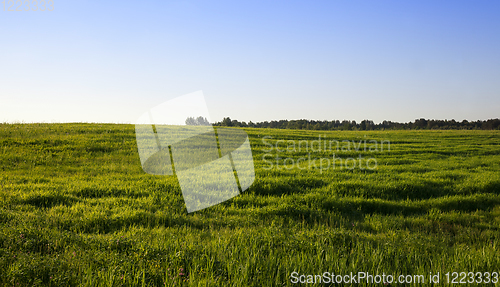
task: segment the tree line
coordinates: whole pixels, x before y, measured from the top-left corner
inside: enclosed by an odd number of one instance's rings
[[[390,129],[394,130],[415,129],[442,129],[489,130],[500,130],[500,119],[493,119],[472,121],[462,120],[464,121],[446,120],[433,120],[421,118],[412,122],[402,123],[383,120],[381,123],[375,123],[371,120],[364,120],[358,123],[355,121],[343,120],[321,121],[301,119],[299,120],[278,120],[259,122],[254,123],[250,120],[248,123],[230,119],[229,117],[225,117],[222,121],[214,123],[215,126],[240,127],[266,128],[289,129],[314,130],[383,130]]]

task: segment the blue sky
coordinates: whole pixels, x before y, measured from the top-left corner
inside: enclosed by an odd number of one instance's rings
[[[212,120],[220,120],[226,116],[243,121],[261,121],[278,119],[357,120],[370,119],[376,122],[387,120],[406,122],[417,118],[470,120],[500,118],[500,2],[494,1],[151,1],[55,1],[53,11],[30,11],[14,12],[0,10],[0,122],[109,122],[132,123],[148,109],[170,99],[203,89]]]

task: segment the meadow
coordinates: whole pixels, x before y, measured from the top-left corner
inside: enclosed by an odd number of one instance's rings
[[[356,273],[403,275],[425,275],[426,284],[430,275],[440,273],[440,285],[444,284],[446,272],[500,272],[500,131],[463,130],[389,131],[318,131],[245,128],[249,136],[255,164],[255,182],[246,192],[220,204],[188,215],[176,177],[151,175],[142,171],[133,125],[76,123],[72,124],[0,124],[0,286],[293,286],[291,274]],[[321,169],[304,161],[292,166],[301,158],[332,158],[332,150],[286,150],[289,144],[302,141],[313,142],[320,137],[345,142],[390,142],[390,150],[341,149],[333,151],[338,158],[375,158],[375,168],[337,168]],[[276,156],[289,159],[289,165],[276,165]],[[384,286],[365,282],[354,286]],[[388,286],[404,286],[395,282]]]

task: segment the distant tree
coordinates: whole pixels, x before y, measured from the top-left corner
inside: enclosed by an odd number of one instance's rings
[[[189,117],[185,120],[185,124],[188,125],[196,125],[196,121],[193,117]]]
[[[225,117],[225,119],[224,117],[221,123],[222,126],[229,126],[227,127],[233,126],[233,123],[229,117]]]
[[[344,130],[350,130],[351,128],[349,121],[344,120],[342,123],[341,129]]]
[[[423,118],[415,120],[415,126],[421,129],[428,127],[427,126],[427,120]]]
[[[204,117],[200,116],[197,119],[198,126],[199,125],[203,125],[205,126],[210,125],[209,121]]]
[[[210,125],[210,124],[207,119],[201,116],[200,116],[196,118],[192,117],[188,117],[185,121],[186,126],[187,125],[196,126],[205,126]]]
[[[363,120],[360,124],[360,130],[366,130],[367,129],[366,120]]]

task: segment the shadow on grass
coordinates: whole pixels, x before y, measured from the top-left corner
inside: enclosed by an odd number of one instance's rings
[[[146,192],[139,192],[129,189],[110,188],[102,187],[86,187],[81,189],[74,192],[75,196],[85,198],[93,198],[112,197],[116,197],[125,196],[133,198],[137,198],[142,197],[149,196],[150,194]]]
[[[26,204],[40,208],[50,208],[54,206],[61,205],[70,206],[80,201],[76,198],[69,196],[61,195],[57,194],[53,195],[44,195],[36,194],[38,195],[33,195],[25,199],[20,202],[22,204]]]
[[[479,210],[490,210],[500,203],[500,198],[493,194],[480,194],[482,195],[464,196],[460,196],[446,197],[421,201],[386,201],[377,199],[373,200],[362,200],[354,198],[337,200],[328,200],[323,203],[321,208],[327,210],[336,210],[342,213],[350,213],[354,210],[360,211],[364,214],[399,215],[409,216],[412,215],[426,214],[430,209],[435,208],[445,212],[452,211],[473,212]]]
[[[282,180],[275,182],[269,182],[260,180],[256,180],[252,186],[252,190],[256,193],[254,194],[262,196],[269,195],[276,196],[305,193],[312,189],[320,188],[329,184],[321,179],[309,178],[292,178],[288,180]]]

